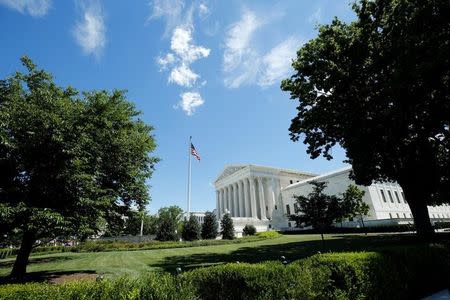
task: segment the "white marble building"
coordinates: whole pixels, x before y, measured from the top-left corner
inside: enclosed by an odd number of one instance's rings
[[[257,229],[257,231],[264,231],[271,227],[285,218],[281,212],[280,202],[280,191],[285,187],[291,184],[316,176],[317,175],[313,174],[291,170],[273,168],[253,165],[229,165],[223,170],[215,182],[216,192],[216,209],[219,220],[225,212],[229,212],[233,218],[236,231],[239,235],[246,224],[253,224]]]
[[[324,181],[328,183],[325,193],[338,195],[343,193],[350,184],[356,184],[348,178],[351,168],[347,168],[318,176],[310,173],[252,165],[232,165],[226,167],[215,182],[216,192],[216,208],[219,219],[228,210],[234,220],[236,232],[240,233],[246,224],[253,224],[260,232],[271,228],[278,229],[287,229],[295,227],[295,223],[288,221],[287,216],[295,211],[295,195],[306,195],[312,191],[311,181]],[[365,192],[364,200],[370,207],[369,215],[364,218],[367,225],[372,226],[387,224],[412,223],[412,215],[401,187],[395,183],[375,183],[369,186],[357,186]],[[450,205],[428,207],[431,221],[439,221],[445,219],[450,219]],[[357,221],[344,224],[346,226],[360,226]]]

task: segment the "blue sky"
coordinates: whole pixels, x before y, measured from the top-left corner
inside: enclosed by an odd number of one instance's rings
[[[51,72],[60,86],[72,85],[79,90],[108,89],[128,89],[128,97],[143,113],[142,119],[154,127],[158,148],[155,154],[162,159],[150,181],[152,201],[148,208],[152,213],[162,206],[177,205],[186,208],[188,137],[192,135],[194,144],[202,158],[201,162],[192,161],[192,210],[212,210],[215,206],[214,180],[227,164],[258,164],[321,173],[342,167],[344,156],[342,149],[334,149],[335,160],[309,159],[301,142],[293,143],[289,138],[289,123],[296,113],[296,102],[280,90],[280,80],[292,74],[290,62],[301,45],[316,35],[315,27],[316,23],[329,23],[334,16],[349,22],[355,17],[347,1],[326,0],[238,1],[200,0],[110,1],[0,0],[0,78],[4,78],[20,68],[20,56],[25,54],[31,57],[39,66]]]

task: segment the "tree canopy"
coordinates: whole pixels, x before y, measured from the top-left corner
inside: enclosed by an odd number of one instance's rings
[[[323,240],[323,234],[333,223],[357,216],[361,218],[367,214],[369,210],[368,205],[363,200],[364,191],[360,190],[356,185],[349,185],[341,197],[334,195],[329,195],[323,192],[327,186],[327,182],[322,182],[312,181],[313,190],[306,196],[295,196],[296,205],[295,214],[288,216],[291,221],[296,221],[297,226],[311,226],[320,232]]]
[[[160,208],[158,212],[157,227],[156,239],[161,241],[178,240],[181,227],[181,219],[183,210],[177,206],[172,206],[168,207],[164,207]]]
[[[200,232],[201,228],[199,223],[197,219],[194,215],[191,214],[188,220],[183,221],[182,235],[182,239],[186,241],[190,241],[199,240],[200,236]]]
[[[299,100],[298,113],[292,121],[290,128],[291,139],[296,141],[303,137],[308,151],[312,159],[322,156],[332,160],[331,149],[338,144],[346,150],[347,161],[353,165],[353,176],[357,184],[369,185],[374,181],[396,181],[402,186],[413,214],[418,232],[422,236],[429,236],[433,233],[426,206],[450,201],[450,58],[450,2],[446,0],[420,1],[413,0],[360,0],[353,6],[357,19],[349,25],[336,18],[329,25],[320,25],[318,36],[305,44],[297,53],[297,57],[292,65],[296,73],[281,83],[282,90],[290,92],[291,98]]]
[[[138,118],[140,114],[126,98],[124,91],[93,91],[80,93],[71,87],[63,88],[57,85],[50,74],[40,69],[26,56],[21,60],[26,69],[26,73],[18,72],[0,82],[0,170],[0,238],[16,235],[22,236],[21,247],[12,271],[12,277],[19,279],[24,275],[30,252],[36,241],[63,235],[78,237],[85,237],[97,232],[99,219],[106,218],[115,213],[124,213],[133,205],[142,207],[149,202],[149,196],[146,181],[151,176],[158,159],[150,155],[155,149],[156,145],[152,134],[153,128]]]

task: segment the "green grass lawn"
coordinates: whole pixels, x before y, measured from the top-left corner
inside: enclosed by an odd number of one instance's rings
[[[324,244],[320,239],[320,235],[285,235],[277,238],[254,242],[224,245],[136,251],[120,251],[85,253],[58,253],[31,257],[27,271],[37,277],[44,277],[51,274],[68,274],[82,272],[102,274],[109,276],[119,276],[125,274],[137,275],[145,271],[160,270],[174,272],[176,268],[180,267],[185,270],[203,266],[228,262],[259,262],[269,260],[278,260],[282,255],[291,260],[299,259],[320,252],[329,252],[373,250],[416,243],[414,237],[406,234],[381,235],[375,234],[369,234],[368,236],[351,234],[327,235]],[[15,258],[0,259],[0,276],[6,276],[10,271]]]

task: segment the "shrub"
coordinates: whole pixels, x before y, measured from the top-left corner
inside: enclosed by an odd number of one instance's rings
[[[251,236],[256,234],[256,229],[254,225],[252,225],[246,224],[243,229],[243,235],[246,236]]]

